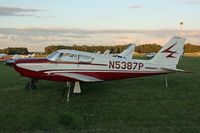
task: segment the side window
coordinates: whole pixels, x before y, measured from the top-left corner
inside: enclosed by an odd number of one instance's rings
[[[82,62],[89,63],[93,61],[93,58],[88,56],[83,55],[79,55],[79,62]]]
[[[73,54],[64,53],[60,54],[60,56],[58,57],[58,61],[61,62],[76,62],[77,60],[77,55]]]

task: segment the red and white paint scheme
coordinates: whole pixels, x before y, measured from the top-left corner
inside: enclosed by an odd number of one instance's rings
[[[130,78],[135,78],[139,77],[172,73],[178,71],[185,71],[176,68],[180,57],[183,53],[183,49],[185,42],[185,38],[179,37],[172,37],[162,49],[150,60],[145,60],[131,59],[134,51],[135,45],[131,45],[121,53],[117,55],[109,54],[101,54],[93,53],[71,50],[59,50],[53,53],[46,58],[40,59],[20,59],[16,61],[13,65],[16,71],[22,75],[28,77],[32,79],[40,79],[57,81],[66,82],[75,82],[75,92],[80,92],[80,87],[79,82],[94,82],[112,80],[116,80]]]

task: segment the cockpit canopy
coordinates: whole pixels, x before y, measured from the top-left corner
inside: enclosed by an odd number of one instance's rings
[[[53,53],[48,56],[47,57],[48,60],[59,62],[82,62],[89,63],[93,61],[95,59],[89,56],[77,54],[70,53],[64,52],[66,53],[62,52],[59,52],[57,51]]]

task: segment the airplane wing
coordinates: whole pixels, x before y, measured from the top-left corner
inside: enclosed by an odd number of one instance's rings
[[[63,76],[68,77],[74,79],[78,81],[89,82],[93,82],[102,81],[102,80],[97,78],[85,75],[81,74],[74,73],[70,73],[64,72],[66,73],[53,73],[53,75]]]

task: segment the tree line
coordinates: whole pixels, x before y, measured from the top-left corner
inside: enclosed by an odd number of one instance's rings
[[[66,46],[62,45],[54,46],[56,45],[52,45],[50,46],[46,46],[44,50],[46,54],[49,54],[57,50],[62,49],[78,50],[81,51],[95,52],[100,51],[102,53],[106,51],[106,50],[110,50],[112,54],[113,53],[119,53],[123,51],[129,45],[124,45],[108,46],[94,46],[80,45]],[[151,53],[155,52],[155,53],[159,51],[162,47],[161,45],[153,44],[146,44],[137,46],[136,45],[135,52],[140,53]],[[200,52],[200,46],[188,43],[184,46],[185,52],[186,53],[193,53]]]
[[[45,46],[44,52],[47,54],[49,54],[57,50],[62,49],[78,50],[81,51],[96,52],[100,51],[102,53],[106,51],[106,50],[110,50],[111,53],[119,53],[123,51],[129,45],[125,45],[107,46],[94,46],[80,45],[66,46],[62,45],[54,46],[56,45],[51,45],[46,47]],[[146,44],[137,46],[136,45],[135,52],[140,53],[147,53],[158,52],[161,48],[161,46],[156,44]],[[9,47],[5,49],[0,49],[0,53],[11,54],[9,55],[18,54],[28,54],[30,53],[27,48],[23,47]],[[200,52],[200,46],[187,43],[184,48],[185,49],[185,53],[193,53]]]
[[[200,46],[191,44],[189,43],[187,43],[184,47],[185,51],[183,52],[188,53],[195,53],[200,52]]]
[[[110,50],[112,54],[113,53],[118,53],[124,50],[127,46],[128,45],[124,45],[108,46],[94,46],[80,45],[66,46],[62,45],[54,46],[56,45],[53,45],[45,47],[44,52],[45,50],[45,53],[49,54],[57,50],[62,49],[76,50],[83,51],[92,52],[96,52],[100,51],[102,53],[106,51],[106,50]]]
[[[96,46],[78,45],[68,46],[60,45],[58,46],[53,45],[45,47],[45,53],[49,54],[60,49],[66,49],[75,50],[91,52],[98,52],[98,51],[102,53],[106,51],[106,50],[110,50],[110,53],[116,54],[114,53],[120,53],[126,48],[127,48],[128,45],[124,45],[108,46]],[[136,46],[135,51],[135,52],[139,53],[143,53],[158,52],[160,50],[161,46],[156,44],[143,44],[145,45]]]
[[[1,49],[0,48],[0,53],[4,53],[9,55],[20,54],[28,54],[29,53],[27,48],[23,47],[7,47],[9,48]]]

